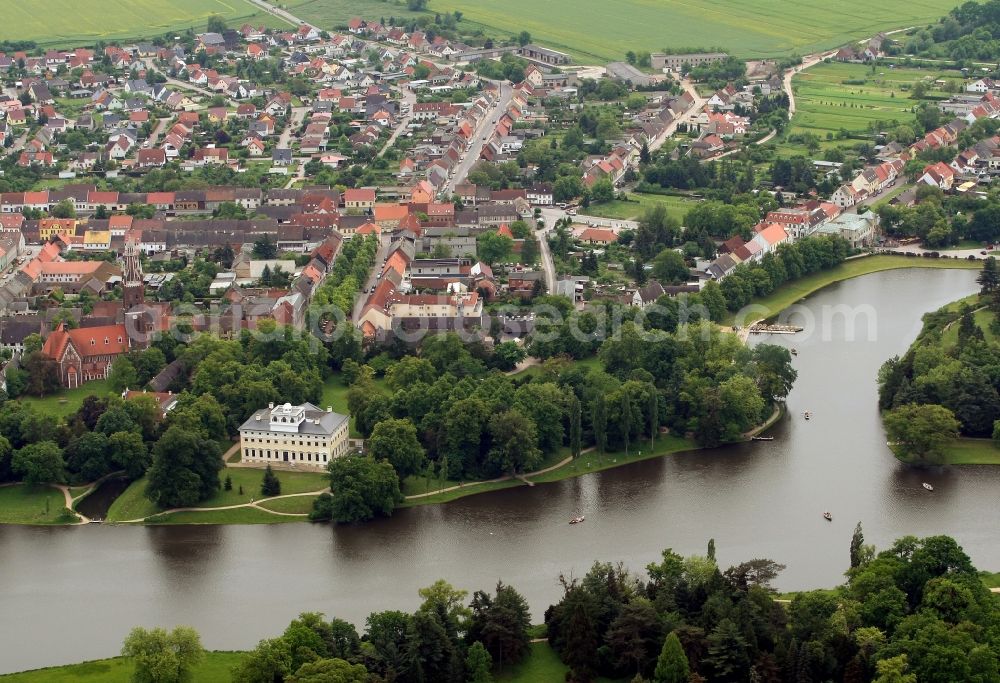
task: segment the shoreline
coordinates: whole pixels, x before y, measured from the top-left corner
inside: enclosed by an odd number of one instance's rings
[[[944,447],[940,461],[935,463],[921,463],[903,456],[893,447],[889,447],[897,461],[909,468],[916,470],[950,466],[959,467],[996,466],[1000,465],[1000,450],[990,437],[959,436]],[[909,346],[905,355],[911,353],[928,338],[928,332],[942,336],[937,340],[938,344],[948,348],[944,336],[958,323],[959,317],[955,317],[939,328],[928,328],[928,321],[925,317],[922,327],[916,338]],[[987,309],[981,303],[981,294],[974,294],[951,302],[927,315],[932,315],[958,311],[963,304],[974,304],[973,316]],[[884,420],[885,411],[880,411],[880,420]]]
[[[769,320],[801,300],[833,284],[877,272],[907,268],[981,269],[981,259],[972,260],[947,257],[934,258],[918,256],[905,256],[897,254],[875,254],[869,253],[851,257],[835,267],[814,273],[785,284],[779,289],[766,297],[756,297],[745,307],[760,307],[765,310],[753,313],[754,320],[760,319]],[[724,326],[730,326],[736,323],[736,313],[731,313],[719,323]],[[743,320],[744,324],[749,324],[750,320]]]
[[[643,455],[641,445],[634,448],[638,455],[617,453],[596,454],[586,450],[576,461],[566,457],[536,472],[481,481],[462,483],[407,496],[398,508],[445,503],[470,496],[509,488],[555,482],[609,469],[652,458],[703,449],[689,439],[661,433],[651,451]],[[833,268],[801,278],[769,296],[753,300],[750,305],[763,306],[768,310],[765,319],[772,318],[800,300],[832,284],[881,271],[908,268],[979,269],[981,260],[950,258],[909,257],[896,254],[865,254],[856,256]],[[131,519],[101,522],[106,524],[177,525],[259,524],[272,524],[308,521],[308,512],[271,509],[267,504],[276,498],[263,498],[247,504],[166,510]],[[786,413],[782,403],[764,423],[743,435],[743,440],[748,440],[772,427]],[[44,523],[48,526],[81,526],[88,522],[79,520],[73,523]],[[39,523],[11,521],[6,524],[35,526]],[[198,520],[201,515],[214,515],[216,519]],[[722,324],[733,324],[732,315]],[[298,493],[296,497],[306,497],[307,493]],[[92,484],[87,494],[97,489]],[[993,464],[979,462],[957,464]],[[663,443],[666,438],[673,443]]]

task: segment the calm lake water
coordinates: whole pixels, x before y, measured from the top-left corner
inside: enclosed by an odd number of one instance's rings
[[[36,528],[0,526],[0,673],[115,655],[127,631],[135,625],[193,625],[210,649],[244,649],[279,633],[298,612],[313,610],[361,623],[371,610],[415,608],[418,588],[442,577],[467,590],[492,587],[500,577],[526,594],[537,622],[548,605],[559,597],[559,573],[583,575],[594,560],[621,560],[640,570],[668,546],[683,554],[703,553],[707,540],[714,536],[722,565],[756,557],[770,557],[789,566],[776,583],[783,590],[833,586],[842,581],[854,524],[863,521],[867,541],[883,545],[904,534],[956,536],[979,567],[1000,570],[1000,468],[959,468],[938,472],[912,473],[898,464],[887,448],[876,408],[876,372],[885,358],[904,352],[919,330],[921,314],[975,291],[975,271],[899,270],[869,275],[830,287],[805,302],[806,313],[819,319],[833,305],[870,306],[875,319],[871,340],[863,323],[849,342],[844,317],[834,317],[824,335],[775,337],[768,340],[796,348],[799,378],[788,400],[788,414],[772,433],[775,440],[661,458],[553,484],[507,490],[441,505],[402,510],[389,519],[347,529],[301,524],[258,526]],[[568,518],[584,513],[587,523],[569,527]],[[835,515],[831,524],[820,517],[824,509]],[[934,483],[934,493],[923,490],[921,481]]]

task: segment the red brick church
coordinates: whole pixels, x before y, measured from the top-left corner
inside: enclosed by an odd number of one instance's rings
[[[106,378],[113,362],[117,357],[129,351],[129,339],[124,324],[110,325],[67,330],[61,323],[47,338],[43,347],[43,353],[58,364],[61,384],[68,388],[75,388],[87,381]]]
[[[118,324],[68,329],[62,323],[47,338],[43,346],[43,354],[57,363],[61,384],[68,388],[76,388],[88,381],[107,378],[112,364],[117,357],[128,352],[134,347],[143,348],[142,339],[131,340],[127,324]],[[126,314],[144,304],[144,285],[137,245],[133,240],[128,240],[125,247],[123,269],[123,310]],[[138,332],[149,331],[140,328]]]

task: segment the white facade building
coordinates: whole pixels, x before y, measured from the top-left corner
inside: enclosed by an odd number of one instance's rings
[[[324,411],[308,403],[296,406],[287,403],[278,407],[271,403],[268,408],[257,411],[240,427],[241,461],[247,463],[270,463],[279,462],[324,468],[329,461],[347,454],[348,448],[349,416],[333,412],[331,407]]]

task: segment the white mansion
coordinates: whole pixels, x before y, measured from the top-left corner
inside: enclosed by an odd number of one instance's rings
[[[241,461],[251,463],[286,462],[323,468],[330,460],[345,455],[348,450],[349,416],[335,413],[329,408],[324,411],[308,403],[296,406],[287,403],[276,407],[272,402],[268,408],[257,411],[240,427]]]

